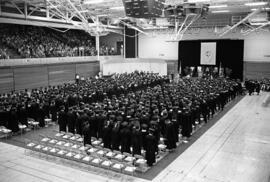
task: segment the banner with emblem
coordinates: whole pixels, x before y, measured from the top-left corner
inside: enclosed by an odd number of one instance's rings
[[[200,64],[203,65],[216,65],[216,42],[202,42],[201,45],[201,51]]]

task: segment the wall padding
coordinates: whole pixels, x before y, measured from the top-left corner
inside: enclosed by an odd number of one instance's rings
[[[0,93],[4,93],[9,91],[14,90],[13,75],[13,70],[10,68],[1,68],[0,71]]]
[[[47,66],[33,66],[31,67],[22,67],[14,68],[14,80],[15,90],[21,90],[27,88],[38,88],[48,84]]]

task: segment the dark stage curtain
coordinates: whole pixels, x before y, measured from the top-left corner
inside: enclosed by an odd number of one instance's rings
[[[136,53],[137,45],[136,41],[137,43],[138,36],[136,36],[137,32],[136,30],[129,28],[125,26],[125,52],[126,58],[135,58],[137,57]]]

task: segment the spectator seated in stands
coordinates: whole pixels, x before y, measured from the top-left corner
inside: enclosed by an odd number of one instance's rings
[[[6,49],[1,49],[0,47],[0,59],[9,59],[9,55],[7,54]]]

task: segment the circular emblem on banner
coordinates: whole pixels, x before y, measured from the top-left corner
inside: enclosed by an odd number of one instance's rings
[[[205,56],[209,58],[210,56],[211,58],[211,53],[212,55],[211,51],[206,51],[205,54]]]

